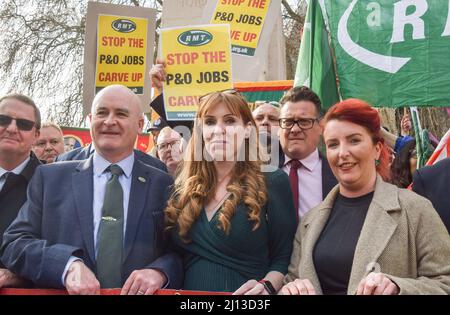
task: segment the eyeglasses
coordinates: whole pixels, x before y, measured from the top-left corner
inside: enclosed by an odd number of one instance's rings
[[[274,101],[261,100],[257,100],[256,102],[255,100],[255,107],[257,107],[265,104],[269,104],[277,108],[280,108],[281,106],[282,105],[278,102]]]
[[[239,95],[241,96],[240,92],[234,89],[224,89],[226,90],[216,91],[211,92],[199,97],[199,102],[201,102],[204,98],[213,94],[220,93],[226,94]]]
[[[169,147],[171,148],[176,145],[180,143],[180,140],[173,140],[173,141],[166,143],[162,143],[158,145],[157,144],[157,148],[160,152],[161,151],[168,149]]]
[[[283,129],[289,129],[293,128],[293,127],[296,123],[300,129],[305,130],[311,129],[316,121],[318,122],[319,120],[315,118],[303,118],[295,120],[290,118],[280,118],[279,121],[280,127]]]
[[[7,115],[0,115],[0,126],[3,127],[7,127],[11,124],[12,120],[15,120],[18,129],[24,131],[30,131],[34,127],[36,123],[33,121],[25,119],[19,118],[14,118]]]

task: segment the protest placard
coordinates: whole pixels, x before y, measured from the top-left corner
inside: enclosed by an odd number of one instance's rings
[[[233,88],[231,68],[230,33],[229,25],[199,25],[187,27],[168,28],[161,30],[162,55],[167,64],[166,70],[167,74],[164,86],[164,101],[167,120],[194,120],[199,102],[199,97],[211,92],[224,90]]]
[[[143,94],[144,86],[144,76],[146,67],[147,29],[147,19],[105,15],[98,16],[97,41],[96,85],[96,92],[109,85],[114,84],[121,84],[126,86],[132,90],[137,94]]]
[[[86,25],[83,73],[83,116],[87,115],[90,111],[91,105],[96,93],[104,87],[113,84],[122,84],[133,90],[141,100],[142,108],[146,113],[149,109],[148,104],[151,98],[151,88],[148,76],[153,57],[156,20],[156,10],[148,8],[127,6],[93,2],[88,2]]]
[[[212,25],[213,24],[229,23],[231,30],[232,52],[238,54],[249,56],[254,56],[260,38],[264,23],[270,4],[270,0],[219,0],[216,7],[211,20]]]

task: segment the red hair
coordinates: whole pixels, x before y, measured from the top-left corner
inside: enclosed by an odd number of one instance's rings
[[[382,177],[384,181],[389,181],[390,177],[389,160],[389,152],[384,142],[384,139],[381,135],[380,126],[381,128],[381,120],[378,111],[373,108],[367,103],[361,100],[352,98],[338,103],[331,107],[326,114],[324,120],[324,126],[328,122],[332,120],[347,121],[362,126],[368,131],[372,138],[374,144],[381,143],[381,151],[379,159],[379,163],[376,167],[377,173]]]

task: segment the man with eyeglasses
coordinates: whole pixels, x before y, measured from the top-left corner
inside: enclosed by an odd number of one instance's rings
[[[56,124],[49,122],[44,122],[41,127],[40,134],[32,149],[38,158],[45,163],[53,163],[55,158],[60,154],[64,153],[64,140],[63,133],[60,127]]]
[[[32,99],[20,94],[10,94],[0,98],[0,235],[2,238],[6,229],[16,217],[20,209],[27,199],[26,193],[28,184],[36,168],[40,163],[37,157],[32,153],[31,149],[33,144],[39,136],[39,132],[41,121],[39,110]],[[0,287],[20,286],[24,285],[24,281],[5,268],[0,261]]]
[[[286,93],[281,102],[279,138],[282,149],[279,166],[289,175],[298,219],[305,215],[308,211],[319,204],[327,195],[337,182],[325,157],[319,152],[318,147],[323,128],[319,125],[321,110],[321,102],[318,96],[310,89],[306,87],[294,87]]]
[[[164,127],[160,132],[157,138],[157,157],[167,166],[168,172],[173,178],[175,176],[175,172],[178,166],[182,159],[183,148],[182,145],[182,139],[181,135],[174,130],[169,127]]]

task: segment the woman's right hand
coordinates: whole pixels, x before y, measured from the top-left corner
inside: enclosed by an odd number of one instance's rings
[[[282,287],[278,294],[281,295],[316,295],[316,292],[310,280],[306,279],[297,279],[287,284]]]

